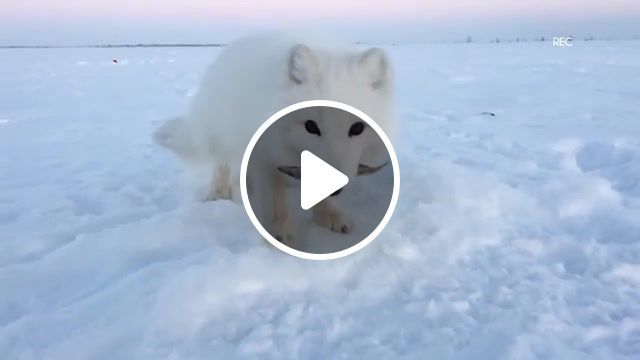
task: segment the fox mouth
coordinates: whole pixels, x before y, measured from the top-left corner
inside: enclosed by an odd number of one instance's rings
[[[359,164],[358,169],[357,175],[360,176],[370,175],[377,172],[386,166],[389,162],[388,161],[378,166],[370,166],[363,164]]]
[[[300,180],[301,178],[301,168],[298,166],[278,166],[277,169],[284,174],[289,176],[295,179]]]
[[[363,164],[358,164],[358,169],[357,176],[363,176],[370,175],[378,171],[386,166],[389,162],[388,161],[378,166],[371,166]],[[301,178],[301,166],[278,166],[277,169],[284,174],[298,180],[302,179]]]

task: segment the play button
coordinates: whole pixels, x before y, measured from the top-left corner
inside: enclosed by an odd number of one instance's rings
[[[301,198],[300,205],[304,210],[308,210],[318,203],[342,188],[349,182],[348,177],[309,151],[306,150],[301,153]]]
[[[306,259],[321,260],[333,259],[348,255],[363,248],[379,235],[391,217],[397,201],[399,190],[399,174],[397,158],[383,128],[361,111],[345,104],[326,100],[315,100],[294,104],[279,111],[262,124],[250,141],[243,156],[240,172],[240,192],[247,215],[262,237],[279,249],[289,254]],[[390,119],[383,119],[388,125]]]

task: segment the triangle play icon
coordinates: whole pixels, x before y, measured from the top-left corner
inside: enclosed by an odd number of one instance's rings
[[[309,151],[306,150],[301,153],[301,205],[302,209],[307,210],[346,185],[349,181],[348,177]]]

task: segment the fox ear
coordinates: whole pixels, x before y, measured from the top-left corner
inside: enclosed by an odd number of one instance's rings
[[[299,44],[292,47],[290,51],[289,64],[289,76],[293,81],[294,83],[299,84],[311,82],[317,82],[319,79],[319,65],[317,57],[309,47],[303,44]]]
[[[387,84],[391,75],[390,66],[385,51],[379,48],[370,48],[360,55],[358,62],[358,66],[364,71],[365,75],[374,89],[380,88]]]

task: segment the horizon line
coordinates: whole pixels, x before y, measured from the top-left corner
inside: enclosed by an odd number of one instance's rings
[[[169,47],[223,47],[228,45],[228,43],[129,43],[122,43],[118,44],[95,44],[73,45],[23,45],[19,44],[13,45],[0,45],[0,49],[35,49],[56,48],[60,49],[69,48],[134,48]],[[444,44],[449,43],[453,44],[462,43],[503,43],[536,42],[544,42],[549,41],[554,37],[550,37],[540,36],[542,37],[525,38],[527,37],[504,38],[496,37],[495,39],[474,41],[472,37],[466,39],[456,40],[443,40],[425,41],[424,44]],[[599,38],[592,36],[574,39],[574,41],[635,41],[640,40],[640,36],[635,35],[628,38],[613,38],[611,37]],[[353,45],[387,45],[418,44],[415,42],[370,42],[354,41]]]

